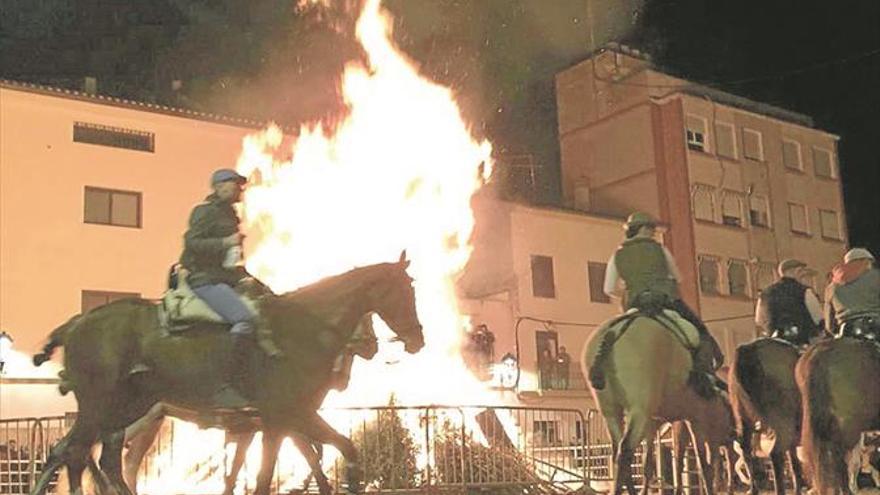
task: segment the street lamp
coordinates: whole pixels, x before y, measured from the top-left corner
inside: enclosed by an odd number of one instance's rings
[[[4,331],[0,331],[0,375],[4,374],[4,369],[7,361],[11,353],[13,341],[12,337],[8,333]]]

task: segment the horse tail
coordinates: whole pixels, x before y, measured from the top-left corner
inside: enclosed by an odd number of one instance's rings
[[[840,480],[836,467],[841,459],[845,459],[846,451],[841,447],[839,426],[827,405],[830,399],[829,377],[823,362],[821,353],[817,353],[815,348],[808,351],[797,368],[796,378],[803,398],[802,445],[805,451],[808,468],[813,476],[815,487],[818,493],[829,493],[844,485],[847,480]]]
[[[732,365],[732,370],[729,376],[730,396],[738,435],[749,434],[744,431],[743,415],[753,418],[759,417],[757,406],[748,391],[754,389],[754,383],[763,373],[759,356],[756,347],[753,343],[739,346],[735,349]]]
[[[50,360],[56,349],[64,345],[66,336],[69,329],[73,327],[80,319],[82,314],[73,317],[63,324],[52,331],[49,336],[48,341],[44,346],[41,352],[33,356],[32,360],[33,364],[37,367]]]

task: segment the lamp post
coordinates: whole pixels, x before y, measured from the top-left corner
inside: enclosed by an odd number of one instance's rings
[[[8,359],[11,353],[13,341],[12,337],[5,331],[0,331],[0,376],[5,372],[5,366]]]

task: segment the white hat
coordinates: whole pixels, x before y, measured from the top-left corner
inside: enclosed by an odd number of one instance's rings
[[[846,253],[844,257],[844,262],[847,263],[857,260],[862,259],[866,259],[875,260],[875,257],[867,249],[861,248],[853,248]]]

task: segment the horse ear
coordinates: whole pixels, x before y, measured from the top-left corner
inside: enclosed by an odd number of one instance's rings
[[[410,262],[407,258],[406,249],[402,250],[399,259],[399,263],[403,264],[404,269],[409,267]]]

